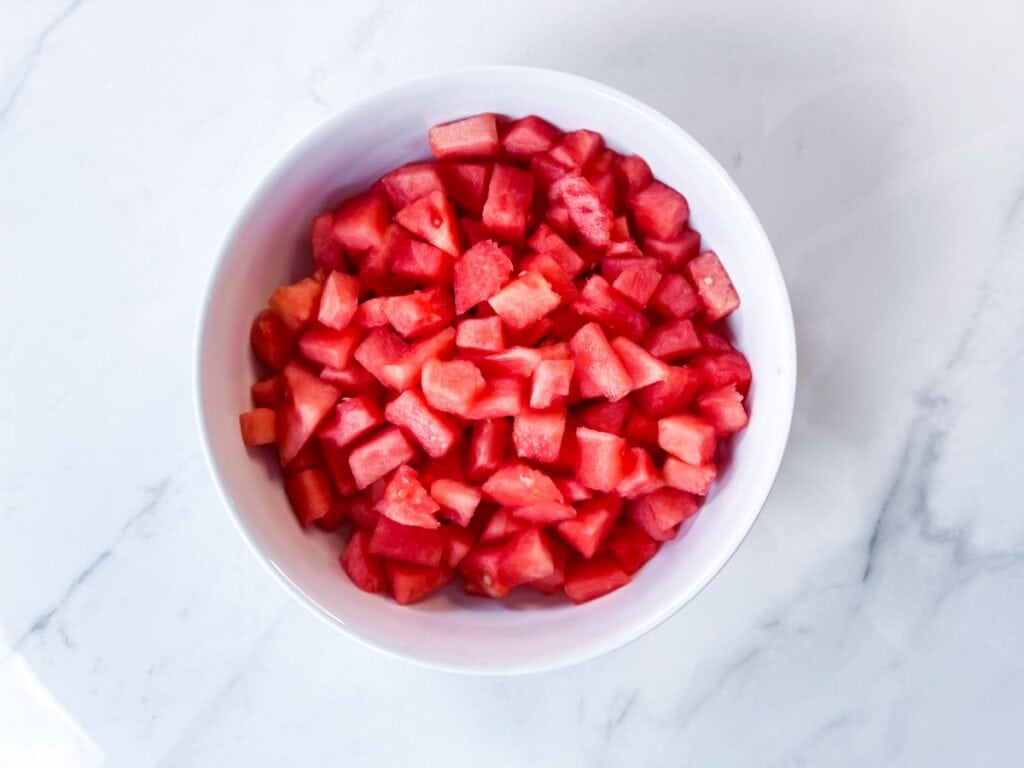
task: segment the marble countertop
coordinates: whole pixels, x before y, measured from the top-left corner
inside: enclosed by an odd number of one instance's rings
[[[288,765],[608,766],[1024,765],[1024,410],[1017,401],[1024,379],[1024,5],[1007,2],[718,3],[620,2],[416,3],[117,3],[100,0],[7,1],[0,36],[0,353],[0,766]],[[385,657],[339,636],[292,601],[248,552],[223,511],[201,457],[191,403],[192,335],[201,289],[227,228],[252,187],[282,151],[339,106],[422,72],[480,63],[528,63],[587,75],[634,94],[685,126],[727,167],[759,213],[780,257],[797,319],[800,377],[792,440],[775,489],[755,528],[729,565],[695,601],[657,630],[616,653],[561,671],[523,678],[472,678],[431,671]]]

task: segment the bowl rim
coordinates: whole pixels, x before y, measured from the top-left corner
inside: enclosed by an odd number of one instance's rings
[[[703,591],[741,547],[757,520],[775,484],[789,440],[796,394],[797,350],[791,302],[778,260],[760,220],[730,175],[707,149],[678,124],[643,102],[599,81],[554,69],[513,65],[488,65],[443,70],[385,87],[336,109],[313,128],[287,146],[238,207],[204,283],[193,342],[193,407],[204,459],[222,503],[247,547],[293,599],[334,629],[365,646],[396,659],[447,672],[472,675],[503,676],[538,673],[562,668],[610,653],[642,637],[674,615]],[[335,125],[352,113],[370,107],[375,101],[389,99],[437,82],[493,76],[513,76],[543,78],[570,87],[594,91],[677,134],[728,190],[734,205],[748,217],[770,262],[766,267],[773,283],[767,288],[776,292],[782,304],[785,337],[779,347],[786,359],[780,360],[785,412],[781,421],[785,429],[773,452],[763,458],[773,465],[770,479],[756,499],[752,497],[748,523],[719,554],[694,583],[641,622],[619,633],[608,633],[585,645],[577,645],[534,661],[521,661],[513,663],[457,664],[380,644],[315,601],[261,550],[249,532],[228,491],[213,450],[203,406],[203,367],[206,334],[213,290],[221,278],[229,248],[239,234],[247,212],[271,191],[295,158],[335,129]]]

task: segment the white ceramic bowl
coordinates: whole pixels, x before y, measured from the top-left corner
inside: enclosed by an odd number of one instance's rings
[[[723,169],[694,139],[665,117],[636,100],[599,83],[557,72],[530,68],[488,67],[435,75],[385,91],[341,111],[292,148],[260,184],[244,208],[218,258],[204,298],[196,349],[196,407],[205,453],[215,481],[243,538],[297,600],[342,632],[385,653],[438,668],[462,672],[512,674],[556,668],[608,652],[646,633],[691,600],[725,564],[751,528],[772,486],[788,436],[795,388],[795,347],[793,325],[786,289],[771,247],[754,213]],[[241,445],[237,414],[250,408],[249,389],[255,374],[248,343],[249,325],[276,285],[295,279],[311,269],[305,238],[313,215],[366,186],[394,166],[430,156],[426,136],[429,126],[486,110],[513,116],[539,114],[565,129],[587,128],[599,131],[612,149],[644,155],[657,177],[682,191],[690,200],[692,222],[725,264],[743,301],[729,321],[737,343],[754,370],[749,427],[735,440],[732,459],[699,514],[690,520],[685,533],[663,547],[626,587],[583,606],[525,595],[510,603],[467,597],[456,586],[414,607],[400,607],[384,596],[365,594],[351,584],[337,565],[342,539],[315,529],[301,531],[289,509],[276,469]]]

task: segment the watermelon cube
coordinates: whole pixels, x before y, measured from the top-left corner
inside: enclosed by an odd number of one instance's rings
[[[406,164],[388,173],[381,179],[384,189],[393,208],[398,211],[407,205],[436,190],[444,191],[445,188],[439,175],[437,166],[433,163],[427,162]]]
[[[574,477],[555,477],[554,481],[556,485],[562,493],[567,503],[573,503],[593,498],[593,492]]]
[[[547,408],[560,401],[569,394],[576,363],[571,359],[540,360],[534,370],[530,398],[530,407],[537,409]]]
[[[574,603],[580,604],[602,596],[629,583],[630,577],[618,564],[613,557],[605,554],[592,560],[571,557],[567,563],[563,589]]]
[[[467,462],[467,474],[472,481],[483,481],[504,465],[506,448],[511,438],[512,424],[507,420],[502,418],[479,421],[472,427],[469,444],[469,454]]]
[[[464,253],[454,264],[453,279],[456,313],[460,315],[479,303],[487,300],[501,289],[511,276],[513,265],[506,253],[492,240],[485,240],[475,245]]]
[[[598,550],[618,518],[623,506],[622,498],[612,495],[603,495],[577,504],[577,513],[575,518],[559,523],[556,527],[558,534],[569,544],[587,559],[591,558]]]
[[[691,318],[702,306],[695,290],[686,277],[681,274],[666,274],[661,280],[651,297],[649,304],[652,309],[666,319],[684,319]]]
[[[321,441],[330,443],[339,448],[343,448],[369,432],[383,422],[383,416],[377,403],[369,397],[361,396],[341,400],[335,408],[333,414],[324,421],[317,434]]]
[[[696,258],[687,265],[687,270],[697,289],[698,294],[704,306],[704,316],[708,322],[714,322],[726,316],[740,306],[740,299],[725,269],[714,252],[707,251]]]
[[[569,167],[578,170],[591,163],[604,147],[603,139],[598,132],[582,129],[566,133],[550,151],[550,155]]]
[[[611,491],[617,486],[623,477],[624,465],[625,440],[620,436],[583,427],[577,427],[576,433],[579,455],[576,474],[579,481],[590,488],[600,491]]]
[[[355,350],[353,356],[366,370],[382,383],[387,384],[387,378],[383,372],[386,365],[399,361],[410,349],[405,341],[388,329],[381,327],[371,330]]]
[[[318,311],[318,319],[321,325],[337,330],[341,330],[347,327],[355,314],[358,305],[359,281],[353,276],[334,271],[328,275],[324,284]]]
[[[524,409],[514,417],[513,428],[513,442],[517,455],[521,458],[541,462],[552,462],[557,460],[562,443],[567,417],[565,407],[556,407],[546,410]]]
[[[629,443],[653,447],[657,447],[657,436],[658,432],[657,419],[653,418],[635,407],[632,407],[625,423],[624,436]]]
[[[646,259],[637,259],[637,263],[626,267],[613,281],[612,287],[638,308],[645,308],[661,281],[662,273]]]
[[[610,255],[608,250],[600,262],[600,271],[605,280],[613,283],[627,268],[638,266],[644,266],[660,273],[658,259],[644,256],[634,252],[631,247],[628,253]],[[623,243],[616,243],[617,250],[620,250]],[[627,241],[626,246],[633,241]]]
[[[733,346],[722,334],[711,330],[707,327],[698,321],[694,323],[703,349],[712,352],[726,352],[733,351]]]
[[[283,384],[280,376],[274,375],[253,384],[250,388],[253,404],[258,407],[275,409],[280,405],[284,398]]]
[[[553,571],[549,576],[531,581],[528,586],[546,595],[551,595],[561,590],[564,583],[566,563],[570,553],[569,548],[557,538],[549,538],[548,542],[551,552],[553,564]]]
[[[446,288],[436,286],[423,290],[399,296],[388,297],[384,307],[388,322],[401,334],[408,339],[437,331],[450,323],[455,315],[452,297]]]
[[[339,331],[323,326],[314,326],[301,335],[299,342],[299,352],[308,360],[319,365],[335,369],[344,369],[349,363],[356,347],[361,340],[362,332],[360,328],[348,328]]]
[[[560,235],[546,223],[541,222],[529,239],[528,244],[530,248],[539,254],[545,254],[554,259],[568,278],[572,279],[582,271],[585,265],[584,261],[574,249],[568,245]]]
[[[551,548],[545,533],[538,527],[532,527],[514,536],[505,546],[503,554],[499,561],[499,577],[511,587],[551,576],[554,571],[554,563]]]
[[[422,448],[427,455],[433,458],[438,458],[448,453],[461,437],[461,429],[448,418],[430,408],[420,392],[409,388],[388,404],[385,409],[385,416],[389,422],[405,430]]]
[[[479,541],[483,543],[490,543],[502,541],[529,528],[529,524],[513,516],[511,508],[501,507],[494,512],[487,521],[480,533]]]
[[[527,171],[499,163],[494,167],[489,184],[487,198],[482,211],[482,223],[494,234],[507,241],[521,244],[525,239],[526,231],[534,193],[534,177]]]
[[[374,508],[374,502],[364,494],[355,496],[349,501],[348,508],[348,516],[357,529],[372,534],[381,516]]]
[[[472,519],[482,499],[482,493],[478,487],[457,480],[445,478],[439,478],[430,485],[430,495],[437,502],[452,521],[463,527],[467,526]]]
[[[635,341],[639,341],[648,329],[649,323],[644,314],[634,307],[600,275],[592,275],[586,282],[573,306],[576,311],[582,316],[599,322],[617,335],[623,335]]]
[[[630,408],[630,402],[626,399],[615,402],[610,402],[601,400],[581,408],[578,413],[581,424],[590,429],[619,435],[623,433],[626,418]]]
[[[320,468],[309,468],[291,477],[287,477],[284,482],[286,494],[300,525],[304,527],[327,514],[331,508],[333,500],[329,480],[325,471]]]
[[[575,364],[575,371],[583,397],[603,396],[614,402],[626,396],[633,388],[633,383],[625,368],[608,341],[600,325],[592,322],[581,328],[572,338],[570,345]]]
[[[520,378],[492,378],[473,404],[464,412],[464,417],[471,420],[492,419],[517,415],[524,407],[526,399],[524,388],[524,383]]]
[[[403,464],[413,460],[415,452],[402,433],[397,427],[391,426],[366,439],[352,450],[349,459],[349,465],[358,488],[363,489]]]
[[[671,373],[670,366],[657,358],[636,343],[625,337],[617,337],[611,341],[611,346],[619,358],[633,382],[634,388],[639,389],[668,379]]]
[[[676,526],[696,512],[699,506],[697,499],[692,495],[674,488],[666,487],[653,492],[631,503],[627,515],[632,522],[649,536],[658,541],[664,541],[674,538],[676,534]]]
[[[460,239],[454,211],[443,191],[436,190],[407,205],[396,213],[394,218],[396,222],[416,236],[453,256],[458,256],[460,252]]]
[[[483,318],[467,318],[459,322],[455,342],[458,348],[471,352],[496,352],[505,349],[505,341],[503,328],[501,320],[498,316]]]
[[[295,340],[291,332],[280,317],[270,310],[263,310],[257,316],[252,325],[250,333],[250,340],[254,355],[261,363],[275,370],[280,370],[285,366],[294,354]]]
[[[346,199],[336,210],[333,217],[333,238],[348,254],[360,254],[371,249],[378,248],[383,244],[385,232],[388,227],[391,211],[385,195],[375,189]]]
[[[369,553],[375,555],[427,566],[436,566],[440,563],[446,547],[446,536],[443,529],[403,525],[382,515],[378,519],[368,546]]]
[[[456,332],[454,328],[446,327],[435,334],[421,339],[395,360],[382,366],[380,373],[384,384],[402,392],[416,385],[419,380],[423,365],[429,360],[449,358],[453,352]]]
[[[449,526],[446,530],[447,535],[446,550],[442,561],[447,567],[452,569],[456,568],[464,557],[472,548],[477,541],[474,532],[455,526]]]
[[[387,583],[382,560],[377,556],[370,553],[369,548],[371,537],[370,532],[363,530],[356,530],[352,534],[340,558],[341,565],[354,584],[360,589],[367,592],[374,593],[383,591]]]
[[[375,297],[363,301],[358,307],[352,319],[352,325],[365,329],[379,328],[388,324],[385,308],[389,297]]]
[[[506,465],[498,470],[487,479],[482,488],[485,495],[499,504],[510,506],[524,506],[537,503],[554,502],[560,503],[564,501],[561,493],[547,474],[520,463]]]
[[[616,527],[609,537],[608,548],[612,556],[623,570],[630,575],[634,574],[657,553],[661,545],[660,542],[648,536],[645,532],[631,524]]]
[[[493,166],[489,163],[451,162],[442,162],[437,164],[438,170],[449,198],[464,211],[476,217],[481,217],[486,199]],[[483,238],[473,238],[472,242],[487,238],[486,234]]]
[[[310,239],[312,248],[314,264],[318,267],[328,271],[344,269],[346,262],[340,245],[335,240],[333,235],[334,219],[333,214],[329,212],[315,217],[310,227]]]
[[[247,412],[241,413],[239,419],[241,432],[244,444],[251,447],[276,443],[276,422],[277,416],[274,410],[267,408],[256,408]]]
[[[377,511],[394,521],[403,525],[427,528],[437,528],[441,525],[434,515],[441,509],[438,503],[431,497],[423,486],[416,471],[407,465],[401,465],[392,475],[385,488],[384,495],[374,506]]]
[[[693,229],[685,229],[681,234],[669,240],[660,240],[653,238],[643,238],[643,248],[646,253],[659,259],[663,264],[667,273],[679,273],[685,265],[698,255],[701,242],[700,234]]]
[[[358,490],[349,465],[349,453],[347,449],[339,448],[331,443],[321,440],[317,444],[311,443],[307,444],[307,448],[311,448],[318,444],[320,452],[323,457],[323,462],[334,490],[337,495],[344,498],[355,494]]]
[[[460,158],[475,158],[492,157],[498,153],[499,143],[496,118],[494,114],[484,113],[429,128],[428,139],[434,156],[439,159]]]
[[[717,467],[713,462],[697,465],[686,463],[670,455],[665,461],[662,469],[665,483],[674,488],[699,496],[706,496],[717,475]]]
[[[636,498],[650,493],[662,487],[665,483],[653,462],[648,452],[639,447],[629,447],[624,462],[625,471],[616,489],[618,494],[625,498]]]
[[[674,414],[688,407],[696,396],[701,384],[700,378],[696,371],[685,366],[672,366],[669,370],[669,377],[664,381],[655,383],[636,391],[631,399],[647,416],[658,419]]]
[[[563,238],[570,239],[575,238],[576,234],[569,212],[568,206],[560,200],[550,203],[550,205],[545,215],[545,221],[551,228],[556,233]]]
[[[599,199],[609,211],[614,213],[619,207],[617,187],[613,175],[609,172],[586,172],[584,177],[593,187],[597,194]]]
[[[309,468],[323,468],[324,464],[324,460],[322,452],[315,441],[309,441],[303,446],[292,460],[286,463],[282,462],[282,468],[283,474],[287,477],[293,476]],[[278,416],[278,422],[280,425],[280,413]]]
[[[470,594],[474,594],[496,598],[504,597],[512,589],[499,577],[499,567],[505,552],[504,547],[500,544],[485,544],[476,546],[465,555],[459,564],[459,568],[465,579],[465,591]]]
[[[549,524],[561,522],[575,517],[576,509],[569,504],[548,502],[513,508],[512,512],[513,516],[521,520],[538,524]]]
[[[431,244],[405,237],[401,242],[401,246],[394,251],[390,267],[390,275],[405,279],[414,284],[427,284],[444,283],[450,281],[453,259],[450,254]]]
[[[515,377],[529,378],[543,358],[542,353],[537,348],[526,347],[517,345],[501,351],[487,355],[476,360],[477,365],[487,378]]]
[[[573,227],[583,241],[597,248],[606,248],[610,244],[613,215],[608,206],[604,203],[595,187],[584,177],[576,175],[566,175],[553,184],[549,193],[551,200],[560,200],[566,207]]]
[[[697,398],[697,406],[704,418],[711,423],[718,435],[728,435],[747,427],[748,417],[743,405],[743,396],[737,391],[735,383],[723,387],[705,392]]]
[[[344,396],[369,395],[377,395],[380,391],[380,386],[376,378],[354,359],[343,369],[323,368],[320,373],[320,378],[338,387]]]
[[[650,354],[666,362],[676,362],[689,356],[701,349],[701,343],[691,319],[671,320],[651,328],[645,338],[645,347]]]
[[[384,564],[392,596],[399,605],[406,605],[418,602],[449,583],[454,579],[451,570],[438,566],[427,566],[387,559]]]
[[[681,413],[659,420],[659,445],[667,452],[686,462],[699,465],[711,461],[714,455],[716,444],[716,432],[713,426],[700,418],[690,414]]]
[[[520,269],[524,272],[534,272],[542,276],[560,298],[561,303],[570,304],[578,298],[579,291],[567,275],[551,255],[544,253],[534,253],[526,256],[519,262]]]
[[[277,415],[277,438],[282,466],[296,457],[302,447],[307,443],[319,424],[338,400],[341,392],[338,388],[322,380],[302,365],[292,361],[282,371],[286,400]]]
[[[633,213],[633,218],[639,231],[647,236],[663,241],[676,237],[681,231],[689,216],[689,209],[687,201],[683,195],[659,181],[654,180],[628,198],[628,203]]]
[[[530,115],[512,123],[505,132],[501,140],[501,145],[506,153],[517,158],[525,159],[547,151],[560,136],[561,132],[553,125],[539,117]]]
[[[488,302],[505,324],[513,331],[520,332],[527,328],[555,309],[562,302],[559,294],[555,292],[545,278],[537,272],[526,272],[510,282],[489,298]]]
[[[289,331],[295,333],[301,330],[313,322],[317,315],[323,288],[323,284],[311,277],[306,277],[291,285],[283,285],[276,288],[271,295],[269,302],[270,310],[280,317]]]
[[[613,162],[613,172],[618,182],[624,198],[629,198],[642,190],[653,181],[653,174],[647,162],[641,157],[637,155],[617,156]]]
[[[479,369],[471,362],[462,360],[440,361],[435,359],[427,361],[423,367],[421,375],[421,384],[425,398],[432,407],[438,410],[461,415],[466,413],[485,387],[485,381]]]
[[[701,354],[692,359],[691,364],[698,375],[703,387],[707,389],[717,389],[732,384],[736,385],[738,392],[747,393],[751,380],[751,370],[747,361],[743,354],[736,350],[726,352]]]

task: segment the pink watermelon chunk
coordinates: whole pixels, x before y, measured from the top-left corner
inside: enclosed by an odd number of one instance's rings
[[[396,222],[421,239],[454,256],[458,256],[460,252],[460,239],[454,211],[443,191],[436,190],[402,208],[394,217]]]
[[[697,465],[704,464],[712,460],[717,442],[715,427],[698,417],[690,414],[681,413],[659,420],[659,446],[682,461]]]
[[[335,271],[330,273],[325,281],[318,312],[318,320],[322,325],[337,330],[341,330],[347,327],[352,320],[358,306],[359,282],[354,276]]]
[[[436,566],[440,563],[445,551],[446,537],[443,529],[402,525],[385,516],[380,515],[373,530],[368,547],[369,554],[429,566]]]
[[[517,455],[521,458],[541,462],[553,462],[558,458],[566,425],[567,414],[564,407],[545,410],[524,409],[514,417],[513,430],[513,442]]]
[[[527,328],[555,309],[561,302],[560,296],[554,291],[549,283],[538,272],[526,272],[510,282],[490,298],[488,302],[505,324],[512,330],[518,332]]]
[[[697,289],[698,294],[704,306],[704,315],[708,322],[714,322],[726,316],[740,306],[739,297],[725,269],[714,252],[707,251],[696,258],[687,265],[687,270]]]
[[[411,461],[415,456],[415,451],[398,428],[391,426],[364,440],[351,451],[349,458],[349,465],[358,488],[363,489],[398,467]]]
[[[653,539],[661,542],[674,538],[676,534],[676,526],[695,513],[700,505],[694,496],[674,488],[661,488],[631,503],[627,513],[631,521]]]
[[[481,216],[486,199],[493,165],[488,163],[452,162],[443,162],[438,164],[438,171],[450,198],[465,212],[475,217]]]
[[[438,159],[461,158],[475,158],[492,157],[498,153],[499,143],[495,114],[485,113],[429,128],[428,137],[433,155]]]
[[[537,409],[547,408],[566,397],[569,393],[575,368],[574,360],[541,360],[534,371],[530,399],[530,407]]]
[[[581,393],[584,397],[602,396],[613,402],[626,396],[634,387],[632,380],[608,341],[602,328],[596,323],[589,323],[578,331],[569,343],[575,363],[575,370]]]
[[[333,217],[333,238],[349,254],[358,254],[374,248],[379,248],[383,243],[391,212],[387,199],[384,195],[374,190],[346,199],[336,210]]]
[[[625,440],[620,436],[590,429],[586,427],[578,427],[575,432],[579,449],[579,458],[577,466],[577,478],[585,485],[595,490],[602,491],[614,490],[624,475],[624,455],[626,448]]]
[[[291,362],[282,371],[286,401],[277,414],[277,439],[282,466],[295,458],[312,436],[320,422],[329,412],[340,396],[340,389],[322,380],[299,363]]]
[[[685,197],[675,190],[659,181],[653,181],[628,199],[637,228],[644,234],[659,240],[669,240],[680,233],[689,216],[689,207]]]
[[[412,388],[405,391],[386,406],[385,415],[389,422],[406,430],[429,457],[438,458],[448,453],[461,437],[461,431],[456,424],[446,417],[430,408],[420,392]]]
[[[400,296],[389,297],[384,306],[385,313],[390,324],[406,338],[413,338],[437,331],[451,323],[455,315],[454,305],[451,295],[446,288],[437,286]]]
[[[485,382],[478,368],[470,362],[462,360],[448,361],[429,360],[423,367],[421,377],[423,393],[428,403],[437,410],[461,415],[466,413],[485,387]]]
[[[698,408],[705,419],[711,423],[719,435],[727,435],[741,430],[747,426],[748,417],[743,405],[743,397],[737,390],[735,384],[731,384],[724,387],[706,392],[699,396],[697,400]]]
[[[577,513],[574,518],[558,524],[556,530],[562,538],[587,559],[594,556],[611,530],[621,512],[623,503],[621,499],[613,495],[605,495],[577,504]]]
[[[575,230],[586,243],[598,248],[605,248],[610,244],[613,215],[608,207],[602,200],[594,186],[582,176],[568,175],[555,182],[550,191],[550,195],[553,200],[561,200],[568,209],[569,217]]]
[[[547,474],[520,463],[506,465],[491,475],[483,485],[482,490],[487,497],[502,505],[516,507],[544,503],[562,503],[564,499],[561,493]]]
[[[460,316],[479,303],[487,300],[501,289],[510,278],[513,268],[512,262],[503,250],[492,240],[485,240],[475,245],[464,253],[454,264],[454,279],[455,311]]]
[[[680,274],[668,274],[662,277],[650,300],[650,305],[658,314],[667,319],[684,319],[691,318],[702,306],[695,290],[686,277]]]
[[[478,421],[471,430],[467,463],[467,476],[475,482],[484,481],[504,465],[506,449],[511,437],[512,425],[507,419],[499,418]]]
[[[445,190],[438,172],[437,166],[433,163],[425,163],[412,163],[399,167],[382,177],[381,182],[393,208],[398,210],[436,190]]]
[[[674,488],[699,496],[706,496],[717,475],[717,466],[711,462],[700,465],[688,464],[670,455],[665,461],[663,467],[663,472],[665,483]]]
[[[430,488],[430,494],[448,515],[451,520],[461,526],[465,527],[470,523],[482,499],[482,493],[480,489],[472,485],[457,480],[445,478],[439,478],[433,482]]]
[[[700,350],[702,346],[692,321],[687,319],[669,321],[651,328],[645,337],[645,345],[648,352],[655,357],[667,362],[677,362]]]
[[[524,241],[533,198],[534,186],[534,178],[529,172],[499,163],[495,165],[491,177],[486,201],[482,213],[483,224],[493,233],[504,240],[520,244]]]
[[[561,132],[553,125],[539,117],[532,115],[521,119],[511,124],[502,137],[501,143],[504,150],[513,157],[525,159],[547,151],[560,136]]]
[[[323,424],[317,433],[321,441],[330,443],[339,448],[343,448],[383,423],[383,415],[375,401],[365,396],[343,399],[335,408],[334,412]]]
[[[528,242],[529,247],[538,253],[550,255],[562,269],[568,278],[575,278],[586,264],[576,251],[566,243],[560,235],[546,223],[542,222],[537,227]]]
[[[424,528],[437,528],[441,525],[434,515],[440,510],[440,506],[427,492],[420,482],[418,473],[406,464],[396,470],[388,481],[381,499],[376,502],[375,509],[383,515],[400,524]]]

